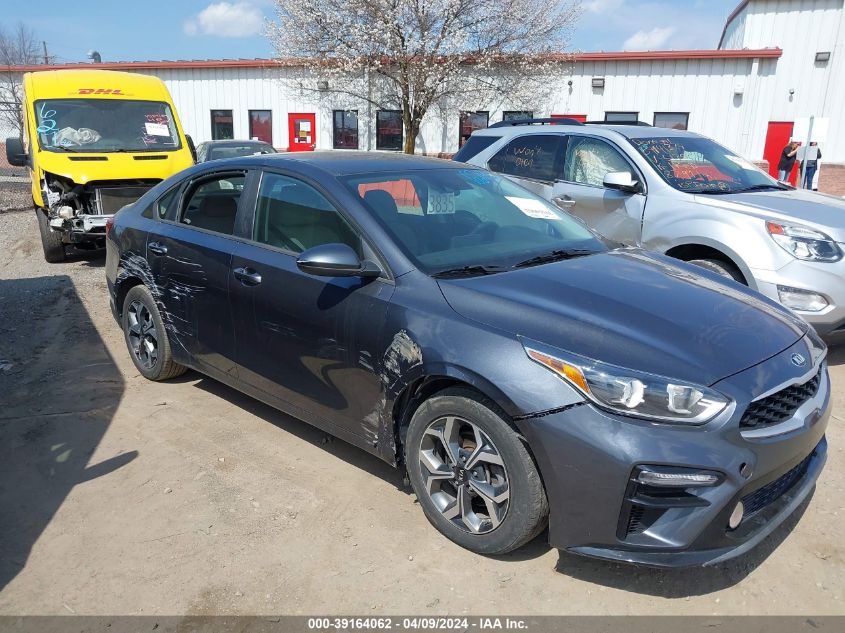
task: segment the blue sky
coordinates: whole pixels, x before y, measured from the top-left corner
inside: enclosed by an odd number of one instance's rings
[[[129,60],[236,58],[266,57],[273,53],[262,33],[264,17],[272,17],[273,0],[146,0],[142,2],[119,0],[41,0],[35,5],[20,1],[6,0],[3,12],[3,26],[7,28],[19,22],[29,25],[40,40],[46,40],[49,52],[59,62],[86,61],[86,53],[92,49],[99,51],[104,61]],[[572,50],[601,51],[712,48],[716,46],[725,19],[739,0],[582,0],[583,13],[572,41]]]

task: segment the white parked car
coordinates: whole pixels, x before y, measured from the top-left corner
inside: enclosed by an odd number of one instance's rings
[[[499,123],[474,133],[453,159],[489,168],[514,180],[576,216],[605,237],[629,245],[647,248],[703,267],[747,285],[789,307],[810,322],[828,340],[845,334],[845,262],[842,257],[845,240],[845,200],[786,186],[720,144],[692,132],[639,125],[595,125],[557,119],[534,119]]]

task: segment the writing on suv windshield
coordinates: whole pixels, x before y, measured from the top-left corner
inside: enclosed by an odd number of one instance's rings
[[[84,152],[112,152],[167,151],[177,149],[181,146],[174,118],[169,105],[163,102],[115,99],[52,99],[35,101],[36,132],[40,146],[49,151]]]
[[[759,169],[752,163],[708,139],[697,137],[651,137],[632,140],[633,144],[666,182],[676,189],[691,193],[714,194],[726,194],[769,189],[784,189],[785,187]]]
[[[607,250],[606,246],[584,226],[566,213],[505,178],[482,170],[445,168],[355,175],[343,179],[346,185],[391,235],[396,243],[421,270],[439,278],[471,276],[495,274],[520,267],[539,265]]]

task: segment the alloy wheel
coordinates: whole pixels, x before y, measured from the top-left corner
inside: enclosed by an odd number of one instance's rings
[[[158,333],[152,315],[146,306],[140,300],[134,300],[130,305],[127,313],[128,327],[128,337],[130,346],[136,358],[145,369],[150,369],[155,365],[158,359]]]
[[[488,435],[474,423],[456,416],[445,416],[432,421],[423,434],[419,451],[419,465],[426,492],[438,511],[455,526],[473,534],[483,534],[491,532],[499,526],[507,514],[510,496],[509,480],[502,456]]]

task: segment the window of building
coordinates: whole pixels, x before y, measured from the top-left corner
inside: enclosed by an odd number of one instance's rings
[[[376,149],[381,150],[388,150],[401,151],[403,143],[403,123],[401,111],[395,110],[381,110],[377,112],[376,127]]]
[[[606,112],[605,117],[605,121],[608,123],[636,123],[639,119],[639,112],[618,112]]]
[[[232,110],[211,110],[211,135],[213,140],[225,140],[234,138],[233,121],[233,117]]]
[[[182,217],[181,222],[190,226],[229,235],[233,234],[239,199],[243,189],[245,178],[244,174],[237,174],[227,173],[201,181],[188,194]]]
[[[518,137],[514,139],[489,160],[488,167],[493,171],[534,180],[549,181],[555,180],[559,174],[565,139],[564,135],[545,135],[536,134]]]
[[[487,128],[489,123],[489,112],[485,111],[479,111],[475,112],[461,112],[459,119],[459,146],[461,148],[475,130]]]
[[[669,112],[659,112],[654,114],[653,125],[655,127],[668,128],[672,129],[687,130],[688,128],[689,113]]]
[[[569,140],[564,163],[564,180],[580,184],[602,187],[606,174],[614,172],[626,172],[633,173],[633,169],[619,151],[606,142],[596,138],[571,136]]]
[[[358,110],[335,110],[333,113],[333,149],[358,149],[359,145],[358,126]]]
[[[334,243],[348,244],[360,255],[362,251],[361,240],[349,225],[326,198],[310,185],[286,176],[266,172],[262,178],[257,198],[253,238],[258,242],[297,253],[319,245]]]
[[[272,145],[272,114],[270,110],[249,110],[249,133],[250,139],[262,141]]]
[[[533,111],[503,111],[503,121],[508,121],[528,119],[533,119]]]

